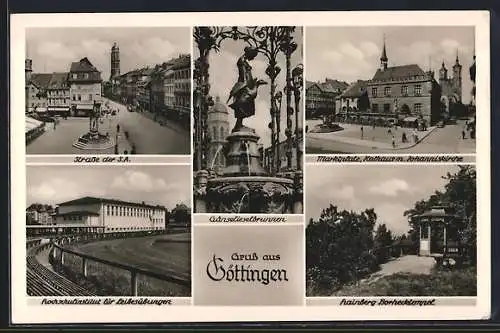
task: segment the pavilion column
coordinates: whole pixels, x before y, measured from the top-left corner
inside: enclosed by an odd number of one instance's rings
[[[447,230],[446,225],[447,224],[443,225],[443,247],[444,245],[443,252],[445,248],[446,248],[447,244]]]
[[[432,248],[431,243],[432,239],[431,232],[431,223],[428,223],[428,240],[429,254],[432,253],[432,249],[430,248]]]

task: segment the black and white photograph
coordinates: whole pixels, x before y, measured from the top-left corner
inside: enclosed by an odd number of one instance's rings
[[[117,154],[190,155],[191,83],[191,29],[186,27],[138,28],[63,28],[56,28],[31,28],[26,30],[25,91],[25,106],[26,124],[25,128],[26,154],[59,154],[63,155],[80,154]]]
[[[401,165],[308,165],[307,187],[306,268],[306,294],[310,297],[370,296],[477,296],[476,224],[476,168],[472,165]]]
[[[375,26],[356,27],[307,27],[306,124],[306,151],[310,154],[333,153],[398,153],[402,154],[421,153],[453,153],[472,154],[476,153],[475,52],[475,28],[471,26],[398,26],[387,27]]]
[[[191,168],[187,165],[147,166],[87,166],[27,166],[26,248],[27,296],[148,296],[191,297],[191,233],[190,180]]]
[[[258,27],[194,27],[194,89],[193,93],[194,115],[194,213],[249,213],[302,214],[303,188],[302,174],[303,134],[303,44],[302,28],[290,26],[262,26]]]

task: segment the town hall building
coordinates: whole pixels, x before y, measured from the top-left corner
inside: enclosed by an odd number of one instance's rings
[[[380,67],[366,85],[370,106],[372,116],[395,119],[395,121],[411,123],[417,121],[424,121],[428,125],[433,125],[442,118],[441,111],[441,88],[438,82],[435,80],[433,71],[424,71],[417,64],[413,64],[398,66],[388,66],[388,58],[384,41],[382,53],[380,60]]]

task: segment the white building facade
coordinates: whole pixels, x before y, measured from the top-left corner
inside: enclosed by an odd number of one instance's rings
[[[166,211],[165,207],[158,205],[150,205],[143,202],[142,203],[128,202],[119,200],[93,197],[85,197],[58,204],[58,211],[54,219],[55,224],[82,226],[83,227],[97,227],[104,233],[115,232],[156,231],[165,230],[166,226]]]

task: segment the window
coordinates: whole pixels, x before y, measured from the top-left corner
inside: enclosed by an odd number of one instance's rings
[[[372,104],[372,112],[376,113],[377,111],[378,113],[378,104],[374,104],[376,103]]]
[[[73,73],[72,76],[73,79],[77,79],[77,74],[75,73]]]
[[[414,95],[416,96],[420,96],[422,93],[422,89],[421,85],[415,85],[414,90]]]
[[[384,90],[384,95],[386,96],[390,96],[391,94],[391,87],[385,87]]]
[[[84,79],[88,79],[89,75],[88,73],[84,73]]]
[[[89,96],[89,101],[92,101],[92,94],[87,95]]]
[[[401,95],[406,96],[408,96],[408,86],[401,86]]]
[[[106,206],[107,210],[107,216],[111,215],[110,214],[110,207],[108,206]]]
[[[71,96],[74,98],[72,98],[74,102],[75,100],[76,102],[76,95]]]
[[[81,101],[81,95],[78,95],[78,101]]]
[[[421,103],[418,103],[414,104],[414,112],[417,114],[421,114],[422,112],[422,105]]]
[[[390,113],[390,105],[389,103],[385,103],[383,109],[384,107],[383,111],[384,109],[384,113]]]
[[[377,97],[377,88],[375,87],[373,88],[372,89],[372,95],[373,97]]]

